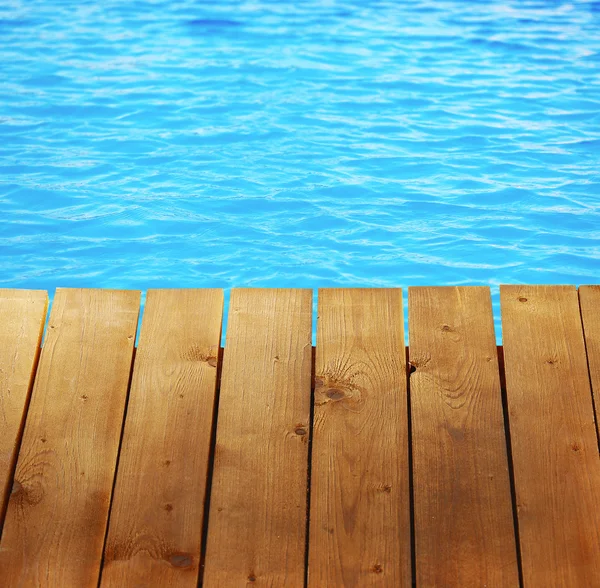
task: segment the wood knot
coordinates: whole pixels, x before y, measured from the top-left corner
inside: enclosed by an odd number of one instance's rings
[[[375,564],[372,569],[373,572],[377,574],[381,574],[383,571],[383,567],[379,564]]]
[[[431,358],[427,356],[423,357],[416,357],[409,360],[407,365],[409,371],[409,375],[415,372],[419,369],[425,369],[429,363]]]
[[[525,297],[522,296],[518,298],[518,301],[523,303],[528,301],[529,300]]]
[[[165,511],[170,512],[174,509],[173,508],[172,504],[169,503],[165,504],[164,507],[163,507]]]
[[[217,367],[218,359],[213,348],[210,348],[207,353],[206,349],[198,345],[193,345],[185,350],[182,355],[183,359],[194,362],[203,362],[212,367]]]
[[[169,556],[168,560],[170,564],[174,567],[179,568],[186,568],[192,566],[193,560],[192,555],[185,553],[174,553]]]
[[[391,489],[392,489],[391,485],[387,484],[384,484],[377,488],[379,492],[387,493],[391,493]]]
[[[452,331],[452,329],[449,325],[445,324],[441,327],[441,330],[444,332],[448,332]]]
[[[249,582],[254,583],[256,580],[256,575],[254,573],[250,573],[247,578]]]
[[[14,479],[11,491],[11,496],[22,504],[26,504],[30,506],[34,506],[38,504],[43,500],[44,494],[43,488],[39,484],[25,487],[18,481]]]
[[[302,436],[306,435],[307,432],[305,426],[300,424],[301,425],[296,425],[294,431],[296,435]]]
[[[169,467],[171,464],[171,460],[165,460],[163,463],[165,467]]]
[[[343,406],[348,402],[360,403],[361,397],[361,388],[357,386],[354,380],[363,374],[358,370],[354,371],[334,365],[333,367],[329,367],[321,373],[315,375],[315,406],[321,406],[333,401],[338,402],[344,400]]]
[[[333,401],[338,401],[344,398],[346,395],[345,391],[338,388],[331,388],[326,391],[326,396],[332,400]]]
[[[581,450],[581,446],[578,442],[574,442],[571,446],[572,451],[577,452],[578,452]]]
[[[449,435],[453,440],[458,442],[463,441],[465,437],[465,430],[459,427],[455,427],[448,425],[446,429]]]

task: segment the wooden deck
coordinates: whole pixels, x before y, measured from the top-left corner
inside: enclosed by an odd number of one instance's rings
[[[312,291],[299,289],[234,289],[231,294],[225,350],[220,348],[224,293],[219,290],[149,290],[138,347],[134,349],[140,304],[140,292],[58,289],[39,353],[48,300],[46,292],[0,289],[0,587],[261,587],[407,586],[472,587],[600,587],[600,466],[596,411],[600,405],[600,286],[506,286],[501,288],[503,347],[496,346],[489,289],[481,287],[408,288],[408,349],[401,289],[327,289],[318,291],[317,344],[312,348]]]

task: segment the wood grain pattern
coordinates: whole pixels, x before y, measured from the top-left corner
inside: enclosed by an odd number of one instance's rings
[[[579,291],[579,297],[581,314],[583,323],[585,340],[592,391],[595,402],[595,413],[597,427],[600,422],[600,285],[592,286],[580,286]]]
[[[102,587],[142,586],[196,587],[198,579],[204,504],[215,394],[223,305],[223,290],[152,290],[148,292],[132,382],[113,501],[102,578]]]
[[[44,291],[0,289],[0,533],[1,531],[16,460],[38,359],[48,303],[48,294]]]
[[[398,289],[321,289],[319,295],[312,457],[309,559],[309,587],[330,587],[387,586],[397,588],[411,585],[410,522],[406,364],[403,325],[402,291]]]
[[[600,467],[591,394],[577,292],[573,286],[503,286],[501,290],[501,302],[507,391],[524,582],[525,586],[558,586],[571,588],[597,586],[600,576]]]
[[[291,289],[233,289],[231,295],[226,346],[222,373],[204,581],[204,587],[261,586],[294,588],[303,586],[305,553],[308,441],[311,393],[311,321],[312,291]]]
[[[138,292],[59,289],[55,296],[46,338],[41,355],[7,512],[0,550],[0,587],[53,586],[60,588],[97,586],[101,558],[136,331],[140,296]]]
[[[410,362],[414,369],[410,379],[411,401],[416,560],[417,585],[450,587],[477,586],[499,586],[514,587],[519,585],[516,546],[497,354],[489,287],[449,287],[427,288],[409,288],[409,318]]]

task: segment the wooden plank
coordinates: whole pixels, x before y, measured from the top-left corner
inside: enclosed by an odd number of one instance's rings
[[[589,371],[593,394],[595,407],[595,412],[597,427],[600,422],[600,285],[592,286],[580,286],[579,291],[579,297],[581,314],[583,323]]]
[[[507,391],[523,572],[524,586],[551,586],[578,587],[597,586],[600,573],[600,467],[590,387],[577,293],[572,286],[503,286],[501,290],[501,302]]]
[[[6,517],[0,552],[0,586],[13,587],[27,586],[88,587],[97,585],[135,338],[140,296],[139,292],[58,289],[54,300],[45,342],[41,355]]]
[[[48,302],[47,291],[0,289],[0,533],[6,509],[14,469],[37,364]]]
[[[222,373],[204,580],[206,586],[235,586],[239,585],[301,587],[304,583],[306,519],[308,440],[311,394],[311,319],[312,291],[293,289],[233,289],[231,295],[226,346]]]
[[[499,586],[514,587],[519,585],[516,545],[497,352],[489,287],[448,287],[430,288],[409,288],[409,318],[410,362],[414,369],[410,379],[417,586]]]
[[[141,586],[197,587],[204,505],[215,394],[223,305],[223,291],[214,289],[201,290],[152,290],[148,292],[130,394],[109,527],[102,577],[102,587]]]
[[[402,293],[401,289],[321,289],[319,293],[318,331],[316,353],[313,443],[312,448],[310,529],[308,578],[310,586],[383,586],[398,587],[411,585],[411,566],[406,359],[404,341]]]

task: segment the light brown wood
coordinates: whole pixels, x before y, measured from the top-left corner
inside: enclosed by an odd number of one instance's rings
[[[501,290],[501,301],[507,393],[524,582],[524,586],[565,587],[571,588],[597,586],[600,578],[600,467],[591,394],[577,292],[573,286],[503,286]]]
[[[132,382],[109,526],[102,576],[102,587],[145,586],[176,587],[197,587],[203,523],[203,515],[214,403],[223,306],[223,290],[152,290],[148,292]]]
[[[0,289],[0,533],[2,527],[15,465],[39,354],[41,341],[48,303],[48,294],[44,291]]]
[[[592,286],[580,286],[579,294],[580,307],[583,325],[590,377],[595,404],[595,413],[597,427],[600,422],[600,285]]]
[[[398,289],[321,289],[319,293],[319,307],[316,354],[313,439],[312,446],[310,531],[308,579],[310,587],[338,587],[388,586],[394,588],[411,585],[410,520],[406,367],[403,325],[402,291]]]
[[[75,587],[80,588],[97,586],[101,558],[136,331],[140,296],[138,292],[59,289],[55,297],[30,404],[0,547],[0,586],[11,588],[35,586]]]
[[[204,581],[206,587],[254,586],[295,588],[303,586],[306,528],[308,442],[311,392],[311,321],[312,291],[291,289],[233,289],[231,295],[227,336],[222,374]]]
[[[417,585],[452,587],[477,586],[514,587],[519,585],[516,545],[497,353],[489,287],[415,287],[409,289],[409,336],[410,362],[413,368],[410,380]]]

